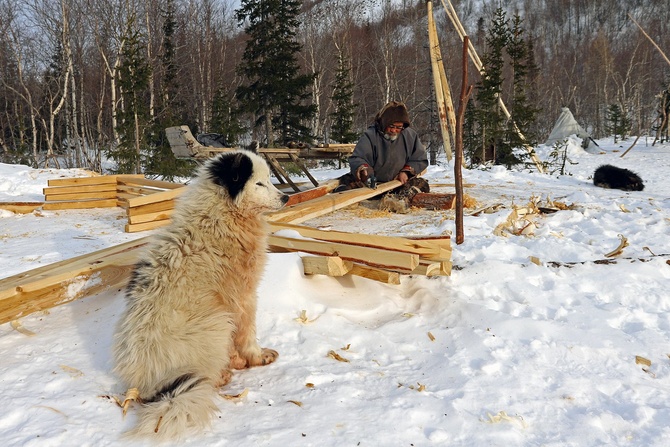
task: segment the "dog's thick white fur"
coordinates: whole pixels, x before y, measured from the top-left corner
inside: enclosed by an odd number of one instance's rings
[[[260,156],[248,151],[236,151],[217,156],[201,167],[197,176],[178,201],[170,224],[154,236],[145,254],[136,265],[126,292],[127,308],[119,323],[114,343],[115,371],[127,387],[138,389],[141,403],[137,424],[128,435],[146,435],[161,441],[178,439],[207,428],[216,410],[217,388],[230,381],[230,370],[272,363],[278,355],[276,351],[259,347],[256,338],[256,290],[265,263],[268,230],[262,213],[281,208],[289,198],[272,185],[267,164]]]

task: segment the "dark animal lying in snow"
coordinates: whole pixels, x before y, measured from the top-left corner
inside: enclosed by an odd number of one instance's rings
[[[594,173],[593,180],[595,186],[612,189],[618,189],[626,191],[641,191],[645,188],[642,179],[635,173],[629,170],[610,165],[603,165],[598,167]]]

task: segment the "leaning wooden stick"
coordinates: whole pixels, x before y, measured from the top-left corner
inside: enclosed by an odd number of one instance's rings
[[[462,73],[462,83],[457,116],[456,117],[456,147],[454,168],[454,172],[456,196],[456,214],[455,218],[456,228],[456,243],[460,244],[464,242],[463,219],[463,187],[461,166],[463,157],[463,123],[465,111],[469,97],[472,91],[472,85],[468,85],[468,51],[469,37],[464,35],[463,45],[462,62],[463,66]]]
[[[641,31],[644,35],[660,53],[661,55],[670,66],[670,60],[656,43],[645,31],[633,17],[628,12],[628,16]]]
[[[640,137],[639,133],[638,131],[638,135],[634,141],[631,145],[620,157],[621,158],[622,158],[635,146],[637,142]]]
[[[428,36],[429,40],[429,51],[431,62],[431,69],[433,77],[435,96],[436,102],[438,109],[438,117],[444,149],[448,160],[451,161],[452,157],[451,141],[449,136],[447,104],[446,103],[438,63],[438,59],[439,45],[433,18],[432,1],[427,1]]]

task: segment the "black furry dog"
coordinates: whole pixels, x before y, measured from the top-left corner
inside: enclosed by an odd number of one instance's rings
[[[602,165],[595,170],[593,180],[595,186],[610,189],[618,189],[626,191],[641,191],[645,188],[642,179],[635,173],[629,170],[610,165]]]

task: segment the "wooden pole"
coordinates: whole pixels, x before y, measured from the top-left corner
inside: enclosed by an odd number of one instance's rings
[[[636,144],[640,137],[639,133],[641,132],[639,131],[638,130],[638,135],[634,141],[630,146],[620,157],[621,158],[623,158]]]
[[[457,15],[450,0],[442,0],[443,7],[462,40],[465,41],[466,34],[462,24]],[[481,60],[471,42],[468,43],[468,53],[478,71],[483,74],[485,71]],[[544,169],[532,146],[524,143],[524,147],[528,152],[536,167],[540,173],[544,173]],[[511,115],[506,106],[501,96],[498,96],[498,102],[501,109],[507,118],[507,119],[511,119]],[[514,121],[513,124],[513,129],[522,140],[522,141],[526,141],[526,139]]]
[[[455,135],[456,120],[454,106],[450,88],[442,56],[434,18],[431,13],[429,20],[429,26],[431,26],[434,46],[433,48],[436,62],[440,77],[440,81],[442,88],[441,94],[443,95],[447,117],[447,122],[451,138],[454,139]]]
[[[628,12],[628,16],[641,31],[644,35],[660,53],[667,63],[670,64],[670,60],[656,43],[645,31],[633,17]]]
[[[451,143],[447,126],[448,115],[444,98],[444,91],[441,81],[436,52],[439,51],[437,40],[436,29],[434,23],[432,8],[432,0],[427,0],[429,49],[436,101],[438,108],[438,113],[443,144],[448,161],[451,161],[452,155]]]
[[[468,49],[469,39],[466,34],[463,41],[462,66],[462,80],[461,91],[456,119],[456,141],[454,171],[456,198],[456,214],[455,218],[456,228],[456,243],[460,244],[464,242],[463,218],[463,187],[461,166],[463,158],[463,123],[465,111],[469,97],[472,91],[472,86],[468,84]]]

